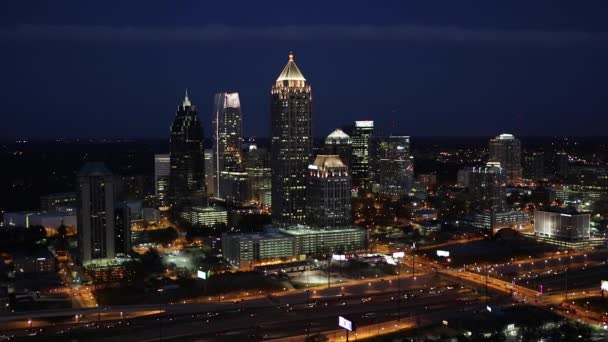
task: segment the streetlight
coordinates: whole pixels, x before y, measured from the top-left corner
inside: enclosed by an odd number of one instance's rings
[[[30,319],[28,319],[28,330],[31,330],[32,324],[32,320]]]

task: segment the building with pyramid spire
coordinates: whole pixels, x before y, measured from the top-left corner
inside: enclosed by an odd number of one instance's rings
[[[294,54],[290,52],[287,64],[280,74],[271,90],[271,158],[272,180],[272,215],[275,222],[281,224],[305,223],[306,218],[305,212],[306,192],[306,181],[307,167],[311,161],[312,151],[312,105],[311,88],[294,61]]]
[[[186,91],[185,97],[182,103],[178,108],[173,122],[171,126],[170,145],[169,195],[170,200],[174,206],[180,208],[185,206],[198,205],[206,205],[206,195],[204,161],[203,138],[203,131],[195,107],[191,102]]]

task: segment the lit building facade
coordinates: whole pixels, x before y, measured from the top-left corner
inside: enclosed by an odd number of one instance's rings
[[[250,265],[254,262],[291,259],[296,259],[306,255],[315,255],[333,253],[346,253],[362,251],[366,249],[368,237],[366,230],[350,226],[327,230],[313,229],[303,225],[295,225],[280,229],[272,229],[259,233],[230,234],[224,233],[222,237],[222,254],[225,259],[232,264],[241,267]]]
[[[489,163],[485,166],[467,167],[459,171],[459,183],[462,187],[467,188],[474,202],[477,203],[480,209],[485,210],[503,211],[506,210],[506,194],[502,186],[506,178],[504,171],[497,163]]]
[[[489,162],[498,162],[505,173],[507,181],[513,184],[517,184],[521,183],[522,179],[521,143],[521,141],[510,134],[502,134],[490,140],[489,145]]]
[[[356,186],[366,186],[369,181],[369,151],[370,139],[374,131],[374,121],[355,121],[353,130],[351,136],[353,153],[351,170],[353,178],[353,184]]]
[[[215,94],[214,99],[213,124],[213,142],[214,166],[216,177],[216,197],[223,199],[234,197],[231,184],[233,176],[231,173],[238,172],[242,172],[242,157],[241,146],[243,141],[242,136],[242,115],[239,96],[239,93],[228,93],[224,92]],[[229,178],[227,185],[223,178]],[[224,185],[229,186],[224,189]]]
[[[114,178],[112,174],[104,164],[99,162],[89,162],[83,166],[78,175],[78,196],[79,200],[78,219],[78,229],[77,231],[80,261],[83,265],[99,259],[110,259],[115,257],[114,194]]]
[[[226,210],[220,208],[214,207],[198,207],[194,206],[196,207],[191,207],[185,210],[180,213],[181,217],[193,225],[200,225],[210,227],[218,225],[226,225],[228,221],[228,214]]]
[[[217,182],[216,180],[214,164],[213,149],[204,149],[204,159],[205,179],[205,183],[207,194],[207,196],[215,196],[217,192],[216,189]]]
[[[324,253],[345,253],[361,251],[365,249],[368,237],[366,230],[355,227],[348,226],[331,229],[321,230],[299,225],[289,227],[279,230],[285,234],[294,237],[296,241],[296,253],[299,255],[308,255]]]
[[[237,266],[246,267],[249,263],[293,258],[296,254],[295,245],[295,240],[290,236],[275,232],[273,233],[225,234],[222,235],[222,256],[230,263]]]
[[[245,155],[245,169],[248,174],[249,186],[249,195],[251,200],[257,205],[261,207],[271,207],[272,185],[272,172],[270,166],[270,155],[266,148],[259,148],[255,145],[251,145]]]
[[[312,107],[311,88],[294,62],[294,56],[290,52],[288,62],[276,81],[271,92],[271,158],[272,180],[272,214],[274,221],[281,224],[300,223],[305,222],[306,184],[306,171],[312,155]]]
[[[410,154],[410,136],[387,136],[379,137],[375,136],[370,139],[370,150],[369,154],[370,170],[370,175],[374,190],[378,192],[393,196],[400,196],[405,194],[411,189],[414,179],[413,158]]]
[[[351,177],[346,166],[338,155],[318,155],[313,164],[309,165],[309,170],[307,188],[307,200],[306,204],[307,222],[311,226],[319,228],[333,228],[350,225],[352,221],[351,202],[352,198],[351,191]]]
[[[162,201],[166,199],[167,197],[169,186],[170,162],[170,154],[156,154],[154,157],[154,182],[155,194],[156,198]]]
[[[171,201],[177,208],[190,205],[206,205],[207,201],[205,185],[204,155],[203,146],[203,131],[195,107],[191,103],[186,92],[183,102],[179,107],[171,127],[170,150],[170,162],[169,195]]]
[[[534,228],[535,234],[541,237],[546,237],[569,241],[590,240],[590,213],[579,212],[570,208],[552,207],[545,210],[537,210],[534,214]]]

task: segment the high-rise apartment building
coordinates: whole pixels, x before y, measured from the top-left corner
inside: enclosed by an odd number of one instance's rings
[[[170,154],[155,154],[154,159],[154,179],[155,197],[161,201],[166,199],[168,192],[169,185],[170,163]]]
[[[338,155],[318,155],[313,164],[308,166],[307,200],[306,205],[307,223],[313,227],[318,228],[335,228],[348,226],[352,224],[351,201],[351,177],[346,166]]]
[[[244,163],[245,169],[248,174],[249,186],[249,195],[251,200],[260,207],[270,207],[271,203],[271,178],[270,159],[269,152],[264,148],[259,148],[255,145],[251,145],[245,154]]]
[[[311,88],[295,63],[293,53],[290,53],[288,62],[274,84],[271,91],[271,158],[272,180],[272,214],[275,221],[282,224],[293,223],[301,223],[305,222],[306,181],[307,167],[310,161],[312,153],[312,109]]]
[[[216,196],[217,191],[216,190],[216,179],[214,165],[214,156],[213,149],[204,149],[204,158],[205,180],[205,185],[207,193],[207,196]]]
[[[128,255],[131,250],[131,211],[129,206],[125,203],[122,203],[115,206],[114,210],[115,240],[115,253],[118,254]]]
[[[521,145],[521,141],[513,136],[512,134],[502,134],[490,140],[489,145],[489,162],[499,162],[501,167],[504,171],[508,182],[514,184],[521,183],[522,179]]]
[[[392,136],[371,137],[369,155],[370,177],[375,190],[382,193],[393,196],[401,196],[411,189],[414,179],[413,158],[410,154],[410,136]]]
[[[169,197],[175,206],[180,207],[191,205],[206,205],[207,199],[205,185],[204,155],[203,146],[203,131],[195,107],[191,103],[186,92],[183,102],[178,108],[173,122],[171,126],[170,153]]]
[[[373,134],[374,128],[374,121],[355,121],[353,130],[351,135],[353,155],[352,162],[351,171],[353,179],[353,184],[356,186],[366,186],[369,181],[369,149],[370,139]]]
[[[559,176],[563,178],[564,178],[568,177],[569,165],[569,156],[566,152],[562,151],[555,153],[555,173]]]
[[[242,157],[241,146],[243,141],[242,136],[242,116],[239,95],[238,93],[228,93],[224,92],[215,94],[214,99],[213,122],[213,140],[214,166],[216,177],[216,186],[217,192],[215,196],[224,199],[233,196],[232,189],[233,185],[231,181],[235,172],[242,172]]]
[[[500,212],[506,210],[506,200],[504,188],[501,186],[505,181],[505,177],[504,170],[496,163],[489,163],[485,166],[473,167],[467,167],[460,171],[466,174],[466,184],[463,184],[468,190],[474,202],[477,203],[479,209]]]
[[[97,259],[109,259],[115,257],[114,193],[114,177],[104,163],[98,162],[89,162],[84,165],[78,174],[78,200],[79,204],[78,215],[78,228],[77,232],[80,262],[83,264],[87,264]]]
[[[340,129],[336,129],[330,134],[326,137],[325,143],[324,154],[329,155],[338,155],[344,164],[350,169],[352,164],[352,158],[353,152],[352,141],[349,135],[347,135],[344,131]]]

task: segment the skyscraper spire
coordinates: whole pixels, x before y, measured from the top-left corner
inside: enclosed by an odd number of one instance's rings
[[[183,101],[183,105],[184,107],[189,106],[191,106],[191,103],[188,97],[188,91],[186,87],[185,93],[185,97]]]
[[[294,55],[291,50],[289,54],[289,59],[287,65],[286,65],[277,79],[277,82],[288,81],[306,81],[306,80],[294,61]]]

